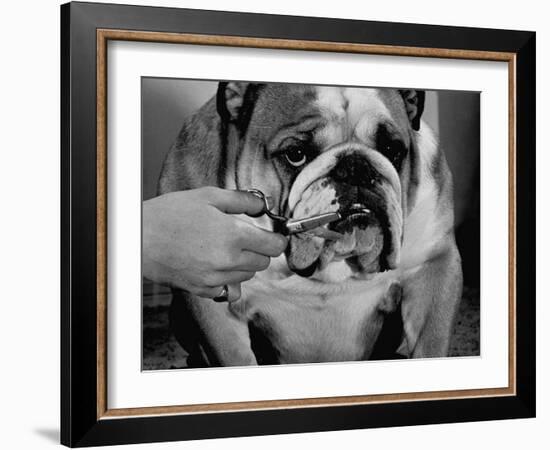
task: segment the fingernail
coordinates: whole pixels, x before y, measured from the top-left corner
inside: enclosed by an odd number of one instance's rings
[[[265,199],[267,207],[270,211],[272,209],[274,205],[274,201],[272,196],[265,196]]]

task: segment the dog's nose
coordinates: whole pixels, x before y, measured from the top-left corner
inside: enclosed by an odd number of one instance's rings
[[[365,187],[369,186],[376,175],[373,168],[364,156],[356,153],[352,153],[341,157],[340,159],[330,173],[331,177],[336,181],[356,186]]]

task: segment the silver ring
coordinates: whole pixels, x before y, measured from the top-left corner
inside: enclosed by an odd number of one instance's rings
[[[213,298],[214,301],[219,302],[223,302],[228,301],[228,285],[224,285],[219,295]]]

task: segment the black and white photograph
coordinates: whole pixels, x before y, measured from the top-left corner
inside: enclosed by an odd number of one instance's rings
[[[102,0],[80,1],[33,0],[6,3],[3,12],[2,131],[3,243],[2,402],[4,418],[0,446],[6,450],[68,448],[275,450],[299,449],[464,450],[473,447],[506,450],[544,447],[550,427],[550,378],[549,325],[550,216],[546,192],[550,192],[549,153],[550,35],[544,2],[484,2],[465,0],[452,5],[435,0],[376,2],[338,1]]]
[[[480,356],[480,92],[423,90],[407,87],[362,87],[238,81],[221,81],[142,77],[142,276],[142,370],[157,370],[214,367]]]

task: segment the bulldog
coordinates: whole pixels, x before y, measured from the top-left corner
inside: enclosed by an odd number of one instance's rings
[[[327,212],[340,212],[343,219],[325,226],[334,237],[328,239],[325,233],[304,233],[291,236],[285,254],[273,260],[268,269],[242,285],[242,298],[232,303],[218,303],[174,290],[170,315],[172,328],[178,341],[189,352],[188,363],[191,367],[348,361],[400,357],[414,358],[446,356],[462,289],[461,259],[455,243],[452,178],[444,156],[432,131],[421,119],[426,93],[416,90],[220,82],[216,95],[185,122],[177,139],[166,157],[159,181],[159,194],[211,185],[231,189],[258,189],[272,197],[276,213],[296,219]],[[278,232],[277,225],[266,217],[247,218],[258,226]]]

